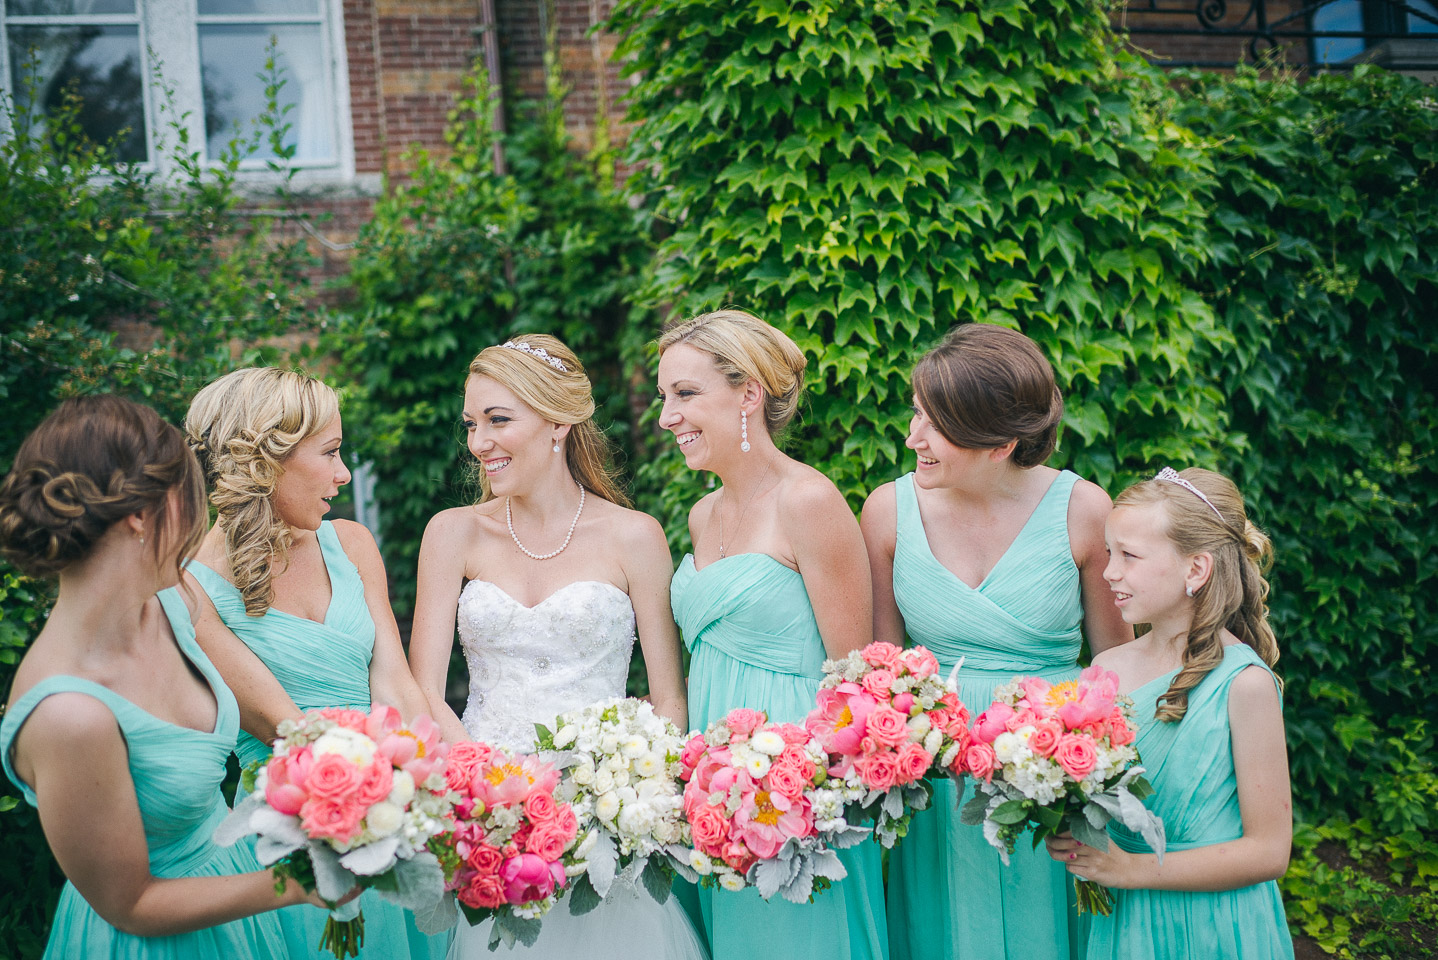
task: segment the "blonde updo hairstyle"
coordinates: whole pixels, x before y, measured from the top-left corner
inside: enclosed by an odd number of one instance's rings
[[[697,316],[667,329],[656,343],[660,354],[676,344],[686,344],[710,355],[730,386],[740,388],[751,379],[758,382],[764,392],[763,409],[765,427],[771,436],[778,434],[794,417],[801,399],[807,360],[792,339],[776,328],[751,314],[740,310],[726,309]]]
[[[1210,553],[1213,562],[1207,582],[1193,594],[1194,614],[1180,671],[1158,702],[1156,720],[1177,722],[1186,712],[1189,692],[1223,660],[1222,630],[1227,630],[1246,644],[1271,668],[1280,657],[1276,638],[1268,620],[1267,598],[1270,587],[1263,575],[1271,564],[1273,553],[1270,539],[1248,520],[1243,499],[1232,481],[1220,474],[1200,468],[1188,468],[1178,475],[1202,492],[1214,507],[1178,483],[1155,479],[1138,483],[1121,492],[1114,506],[1161,505],[1167,535],[1182,556]]]
[[[300,373],[269,367],[235,370],[207,385],[194,397],[185,421],[186,439],[198,457],[211,488],[210,502],[216,509],[232,580],[241,594],[248,616],[260,617],[274,604],[273,574],[288,562],[292,538],[289,526],[277,515],[272,498],[285,461],[298,444],[322,430],[339,414],[336,393],[325,383]]]
[[[158,562],[171,525],[180,532],[175,575],[184,561],[194,553],[204,533],[206,519],[202,473],[178,430],[149,408],[114,395],[97,395],[66,400],[24,440],[11,470],[0,486],[0,552],[20,569],[34,576],[51,577],[83,558],[116,522],[134,514],[146,514],[149,550]]]
[[[916,399],[939,433],[952,444],[965,449],[993,449],[1015,440],[1011,461],[1016,467],[1029,468],[1043,463],[1054,451],[1064,407],[1051,365],[1032,340],[1017,330],[991,324],[967,323],[950,331],[939,345],[922,358],[911,376]]]
[[[563,446],[567,466],[572,477],[589,492],[626,508],[631,503],[618,484],[611,442],[593,421],[595,406],[591,383],[581,363],[571,350],[557,338],[546,334],[526,334],[509,342],[525,344],[535,351],[541,350],[564,365],[563,371],[534,354],[512,346],[495,345],[485,348],[469,363],[469,375],[488,377],[508,389],[547,422],[572,425]],[[483,503],[493,497],[487,478],[480,469],[478,475]]]

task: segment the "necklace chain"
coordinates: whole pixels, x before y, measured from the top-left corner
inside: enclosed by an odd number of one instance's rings
[[[568,547],[583,510],[585,502],[585,488],[578,484],[580,493],[579,505],[562,544],[555,550],[546,554],[535,554],[525,547],[518,537],[513,525],[510,498],[506,496],[506,521],[509,533],[516,546],[527,556],[535,560],[546,560],[558,556]]]
[[[736,536],[749,507],[762,489],[773,466],[772,462],[767,465],[764,473],[754,491],[745,503],[736,522]],[[722,560],[726,556],[722,503],[716,511],[719,516],[719,556]]]

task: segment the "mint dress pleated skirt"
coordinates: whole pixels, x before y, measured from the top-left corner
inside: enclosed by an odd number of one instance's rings
[[[692,556],[685,556],[671,584],[672,607],[691,655],[687,704],[691,726],[701,730],[736,706],[760,709],[774,722],[801,722],[815,706],[825,652],[801,574],[765,554],[736,554],[696,570]],[[790,960],[878,960],[888,956],[880,849],[870,840],[838,853],[849,875],[804,905],[778,899],[766,902],[752,889],[734,892],[714,888],[680,889],[681,898],[697,903],[710,954],[717,960],[770,960],[778,956]]]
[[[324,621],[318,622],[271,608],[259,618],[247,615],[239,589],[205,565],[193,560],[188,567],[210,598],[223,622],[259,657],[302,711],[340,706],[369,712],[372,706],[369,679],[375,632],[358,570],[344,552],[332,522],[323,521],[317,533],[332,592]],[[453,933],[425,936],[417,931],[412,914],[369,890],[359,897],[365,923],[365,939],[359,960],[444,960]],[[331,954],[317,950],[329,913],[320,907],[302,905],[278,911],[291,959],[333,960]],[[233,747],[242,766],[270,757],[270,747],[242,731]]]
[[[1177,671],[1161,676],[1131,693],[1140,725],[1136,745],[1155,791],[1144,803],[1164,820],[1168,853],[1237,840],[1243,833],[1233,756],[1227,697],[1234,677],[1251,666],[1272,673],[1252,649],[1240,643],[1225,648],[1223,661],[1189,692],[1187,712],[1178,723],[1154,721],[1157,700],[1168,688]],[[1214,892],[1151,890],[1114,890],[1115,906],[1111,916],[1092,918],[1087,947],[1087,960],[1119,960],[1139,956],[1156,960],[1292,960],[1294,952],[1277,883],[1269,881],[1237,889]],[[1143,839],[1113,824],[1109,833],[1119,846],[1132,852],[1151,852]]]
[[[158,594],[181,652],[205,678],[217,702],[216,728],[208,733],[158,719],[107,687],[73,676],[49,676],[14,702],[0,724],[0,754],[5,772],[32,806],[37,802],[33,790],[19,778],[11,764],[11,745],[29,716],[46,697],[59,693],[78,692],[102,702],[113,714],[127,746],[129,767],[144,828],[152,875],[162,878],[226,876],[261,869],[247,846],[219,847],[210,840],[214,829],[228,812],[220,788],[226,774],[226,762],[239,728],[239,712],[234,696],[196,643],[187,608],[173,589]],[[188,933],[159,937],[140,937],[114,929],[67,881],[62,889],[44,956],[48,960],[184,960],[265,960],[286,955],[277,913],[268,912]]]
[[[1073,561],[1067,526],[1068,503],[1078,476],[1066,470],[1057,476],[1012,544],[977,589],[968,585],[935,559],[924,528],[912,473],[895,480],[897,519],[893,588],[910,643],[926,646],[940,662],[944,676],[963,658],[957,677],[961,699],[975,717],[991,703],[995,688],[1019,675],[1037,675],[1055,683],[1077,677],[1083,612],[1078,571]],[[947,781],[937,783],[931,808],[914,815],[908,834],[889,857],[888,919],[892,957],[897,960],[1065,960],[1078,956],[1079,937],[1070,881],[1063,867],[1022,838],[1006,867],[979,827],[961,824],[958,810],[972,790]]]

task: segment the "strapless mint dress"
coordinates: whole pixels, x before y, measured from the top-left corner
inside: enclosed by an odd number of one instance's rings
[[[370,712],[371,704],[369,677],[375,633],[358,570],[344,552],[332,522],[323,521],[317,533],[331,588],[331,601],[322,623],[271,608],[261,617],[249,617],[237,587],[203,564],[193,560],[188,567],[210,598],[223,622],[259,657],[302,711],[331,707],[345,707]],[[369,890],[359,898],[365,921],[365,942],[359,960],[442,960],[447,953],[452,932],[427,937],[416,930],[413,915]],[[291,959],[333,960],[329,953],[317,950],[329,914],[321,908],[305,905],[278,911]],[[270,756],[270,747],[242,731],[234,748],[242,766]]]
[[[48,676],[13,703],[0,724],[0,756],[5,772],[32,806],[36,795],[17,775],[10,760],[12,743],[34,708],[50,694],[80,692],[102,702],[114,715],[128,748],[128,761],[146,837],[152,875],[162,878],[223,876],[261,870],[248,846],[219,847],[210,840],[214,829],[228,812],[220,788],[226,774],[226,763],[240,725],[236,699],[194,640],[193,626],[183,601],[173,589],[158,594],[181,652],[203,675],[218,703],[215,729],[209,733],[162,721],[101,684],[73,676]],[[121,932],[102,919],[68,881],[62,889],[44,957],[48,960],[212,960],[220,957],[238,960],[268,960],[286,955],[277,913],[269,912],[188,933],[161,937],[141,937]]]
[[[1039,675],[1054,683],[1077,677],[1083,612],[1078,571],[1073,561],[1067,522],[1069,499],[1078,476],[1065,470],[1056,478],[1008,550],[976,590],[961,580],[934,558],[921,518],[912,473],[895,481],[897,521],[893,590],[910,642],[927,647],[939,660],[945,677],[962,656],[958,695],[975,717],[991,703],[994,688],[1018,675]],[[1076,922],[1070,905],[1072,885],[1063,867],[1022,839],[1005,867],[978,827],[960,824],[959,808],[971,788],[958,791],[952,781],[937,782],[931,808],[914,816],[908,836],[890,853],[888,919],[893,960],[1067,960],[1078,955]]]
[[[691,655],[687,704],[691,726],[700,729],[738,706],[764,710],[774,722],[801,722],[814,707],[826,654],[801,575],[766,554],[737,554],[696,570],[692,556],[685,556],[671,583],[672,608]],[[695,891],[711,955],[718,960],[768,960],[779,955],[789,960],[841,960],[845,958],[877,960],[888,956],[880,851],[873,841],[838,852],[849,875],[807,904],[794,904],[778,898],[766,902],[752,889],[736,892],[702,888]]]
[[[1243,834],[1233,757],[1227,698],[1233,678],[1252,665],[1271,673],[1258,655],[1245,644],[1226,647],[1222,662],[1190,691],[1187,712],[1178,723],[1156,721],[1157,698],[1167,690],[1177,671],[1166,674],[1131,692],[1140,724],[1136,744],[1155,791],[1144,803],[1163,819],[1169,853],[1240,839]],[[1159,890],[1114,890],[1114,913],[1090,921],[1087,960],[1117,960],[1139,956],[1156,960],[1292,960],[1294,952],[1277,883],[1269,881],[1242,888],[1213,892],[1190,892]],[[1134,852],[1152,852],[1141,838],[1113,823],[1109,834],[1122,848]]]

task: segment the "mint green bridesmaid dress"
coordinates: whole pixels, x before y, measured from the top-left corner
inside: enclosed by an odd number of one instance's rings
[[[344,707],[369,712],[372,706],[368,679],[376,629],[365,601],[364,588],[357,568],[346,556],[332,522],[322,522],[317,535],[331,587],[331,600],[322,623],[271,608],[259,618],[247,615],[239,589],[197,560],[187,566],[210,598],[223,622],[259,657],[302,711],[331,707]],[[447,954],[451,932],[427,937],[416,930],[413,915],[368,890],[359,898],[365,921],[365,941],[359,960],[442,960]],[[328,917],[327,910],[305,905],[278,911],[291,959],[333,960],[317,949]],[[242,731],[234,748],[242,766],[270,756],[270,747]]]
[[[975,717],[990,704],[995,687],[1019,675],[1038,675],[1054,683],[1077,677],[1083,612],[1078,571],[1073,561],[1067,522],[1069,499],[1078,476],[1066,470],[1057,476],[1012,544],[976,590],[936,560],[921,520],[912,472],[895,481],[897,527],[893,579],[894,594],[910,641],[927,647],[940,662],[945,677],[962,656],[958,695]],[[960,824],[959,809],[972,788],[947,781],[936,783],[932,806],[914,816],[908,835],[892,852],[889,861],[888,919],[893,960],[1068,960],[1077,954],[1077,933],[1071,905],[1071,884],[1063,867],[1022,839],[1005,867],[978,827]]]
[[[801,722],[814,707],[826,655],[801,574],[763,553],[734,554],[698,570],[687,554],[671,582],[672,608],[691,655],[688,690],[689,724],[699,730],[737,706],[764,710],[774,722]],[[789,960],[879,960],[888,956],[884,913],[880,849],[869,841],[839,852],[849,876],[803,905],[777,899],[766,902],[752,889],[736,892],[701,888],[696,891],[711,956],[725,960],[785,958]]]
[[[1167,689],[1177,671],[1163,675],[1131,693],[1140,725],[1136,743],[1155,793],[1144,802],[1164,820],[1168,853],[1239,839],[1243,834],[1233,757],[1228,708],[1229,685],[1242,670],[1255,666],[1272,673],[1250,646],[1234,644],[1225,648],[1223,660],[1190,692],[1186,714],[1178,723],[1154,721],[1157,700]],[[1154,960],[1292,960],[1294,952],[1276,881],[1212,893],[1141,889],[1113,891],[1116,905],[1111,916],[1092,918],[1087,947],[1087,960],[1112,960],[1140,956]],[[1111,825],[1110,835],[1125,851],[1152,852],[1142,839],[1117,825]]]
[[[240,726],[236,699],[194,640],[193,626],[183,601],[173,589],[158,594],[182,655],[202,674],[217,702],[216,724],[210,733],[160,720],[110,689],[86,679],[64,675],[47,677],[16,700],[0,723],[0,762],[29,804],[36,805],[35,793],[17,775],[11,761],[11,745],[32,711],[47,697],[62,692],[81,692],[103,703],[113,713],[128,748],[128,765],[144,827],[152,875],[162,878],[225,876],[260,870],[251,850],[246,846],[219,847],[210,840],[214,830],[228,812],[220,788],[226,774],[226,761]],[[187,933],[161,937],[141,937],[119,931],[103,919],[68,881],[62,889],[44,957],[49,960],[210,960],[221,957],[236,960],[264,960],[284,956],[284,945],[277,914],[268,912]]]

